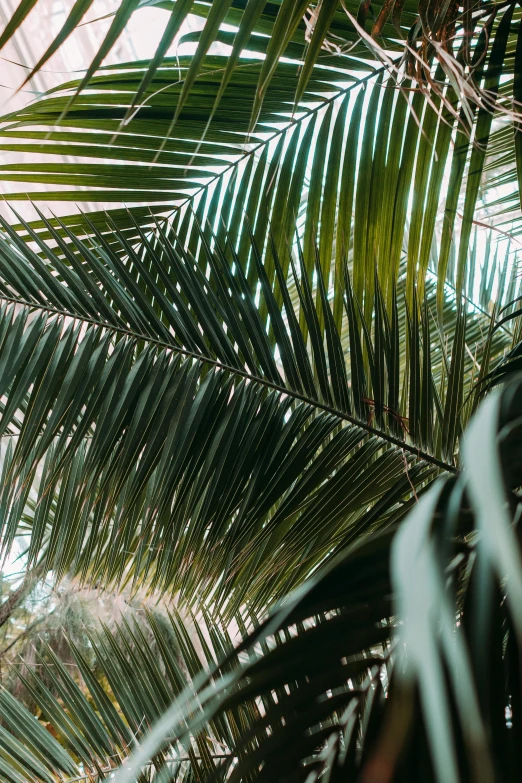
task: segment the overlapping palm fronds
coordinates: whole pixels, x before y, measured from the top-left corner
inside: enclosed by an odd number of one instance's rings
[[[0,224],[0,539],[3,558],[23,540],[27,565],[100,588],[162,594],[197,616],[192,639],[178,620],[167,624],[150,614],[148,622],[90,634],[88,658],[69,640],[67,658],[39,644],[37,664],[23,673],[27,705],[1,691],[0,776],[14,783],[105,778],[122,764],[122,780],[364,780],[510,781],[520,778],[518,506],[520,387],[490,392],[519,368],[521,333],[517,249],[520,226],[520,9],[511,3],[470,5],[274,1],[163,2],[167,27],[155,59],[98,68],[139,2],[122,0],[99,56],[84,78],[61,86],[2,119],[0,179],[14,186],[8,200],[105,202],[115,209],[90,213]],[[165,56],[189,12],[207,17],[203,30],[186,38],[196,52],[177,59]],[[89,10],[90,1],[78,0],[64,29],[37,68]],[[3,46],[35,3],[24,0],[0,40]],[[461,434],[484,395],[483,406],[462,450]],[[233,47],[229,58],[209,51],[213,41]],[[230,629],[245,639],[234,651]]]
[[[208,55],[172,126],[172,108],[180,103],[195,58],[164,59],[148,85],[145,105],[132,109],[132,98],[147,72],[147,63],[129,63],[103,69],[91,79],[89,89],[66,110],[80,83],[68,83],[24,109],[3,118],[0,145],[5,152],[35,155],[34,161],[2,164],[0,175],[5,182],[41,184],[46,189],[26,188],[6,194],[11,199],[155,203],[158,213],[185,215],[188,207],[217,232],[228,230],[237,253],[249,246],[248,216],[261,251],[267,246],[269,229],[280,257],[299,227],[310,276],[313,242],[317,241],[324,275],[341,276],[344,253],[353,253],[353,287],[368,316],[373,305],[373,285],[376,265],[387,304],[399,269],[401,254],[406,250],[409,303],[415,286],[422,293],[430,258],[436,248],[440,312],[448,280],[461,292],[466,281],[474,222],[487,226],[503,217],[476,221],[477,205],[484,199],[486,212],[492,208],[479,188],[484,169],[494,183],[517,185],[517,124],[500,111],[500,103],[516,98],[511,66],[518,36],[518,12],[503,8],[492,14],[487,26],[479,26],[472,50],[474,80],[487,86],[491,103],[488,109],[476,103],[460,108],[457,86],[447,83],[442,93],[399,89],[395,80],[382,72],[354,72],[350,61],[342,58],[313,68],[295,106],[294,98],[302,73],[297,64],[283,61],[274,64],[254,128],[249,124],[266,60],[243,59],[232,73],[214,111],[228,57]],[[177,227],[185,243],[193,236],[190,219]],[[46,162],[41,156],[66,154],[70,162]],[[136,208],[136,220],[150,224],[146,212]],[[510,213],[509,233],[517,232],[517,216]],[[435,81],[446,84],[442,67],[434,70]],[[492,126],[496,104],[501,129]],[[339,297],[334,307],[336,320],[343,308]]]
[[[136,780],[142,764],[172,741],[188,742],[208,725],[256,701],[263,708],[252,718],[212,780],[354,780],[392,780],[433,779],[439,781],[517,780],[521,770],[519,742],[521,716],[519,706],[522,567],[519,536],[513,521],[519,518],[521,382],[517,380],[483,402],[464,442],[465,475],[444,478],[424,495],[398,530],[372,536],[365,544],[356,544],[321,574],[311,579],[226,657],[222,667],[213,667],[177,699],[116,778],[118,782]]]
[[[491,1],[476,9],[468,1],[462,6],[432,1],[427,9],[422,3],[406,2],[359,3],[352,0],[320,0],[310,3],[305,0],[217,0],[209,3],[198,0],[164,0],[154,3],[137,0],[122,0],[112,15],[112,21],[100,46],[75,92],[76,96],[85,88],[115,44],[133,13],[145,6],[155,5],[164,10],[165,27],[156,51],[133,92],[131,110],[140,105],[165,56],[179,35],[188,16],[194,14],[205,19],[202,30],[188,39],[197,41],[191,65],[172,116],[174,124],[207,64],[209,49],[215,41],[225,42],[232,48],[229,61],[223,70],[213,109],[217,109],[232,76],[246,53],[262,52],[265,56],[256,82],[256,96],[250,117],[250,128],[255,126],[266,92],[279,60],[284,56],[303,66],[292,98],[299,103],[317,62],[350,64],[351,70],[369,68],[374,57],[380,60],[401,79],[431,88],[445,101],[444,89],[440,90],[430,70],[434,57],[439,62],[441,74],[458,90],[468,116],[474,101],[488,108],[495,103],[490,84],[482,86],[473,58],[473,50],[482,29],[490,29],[501,6]],[[62,28],[25,79],[30,80],[82,22],[92,5],[92,0],[76,0]],[[12,38],[36,4],[36,0],[22,0],[0,36],[0,49]],[[446,105],[451,112],[451,99]]]
[[[90,644],[80,649],[73,639],[66,637],[63,644],[68,653],[67,665],[63,663],[64,651],[59,657],[51,646],[41,643],[33,665],[19,668],[18,676],[28,705],[38,714],[38,719],[3,687],[0,691],[4,727],[0,733],[1,779],[15,783],[22,781],[53,781],[57,772],[75,781],[106,779],[140,743],[141,739],[168,706],[202,670],[233,649],[233,640],[227,631],[222,631],[204,615],[197,618],[148,611],[146,618],[125,621],[112,630],[105,626],[84,629]],[[232,710],[193,743],[174,743],[165,754],[160,754],[139,779],[146,782],[160,770],[160,779],[176,781],[193,780],[212,773],[226,757],[247,724],[260,717],[259,710],[253,701],[246,709]]]
[[[318,780],[328,774],[330,780],[410,780],[416,778],[444,781],[516,780],[521,771],[519,693],[522,566],[518,532],[511,522],[519,517],[521,382],[516,379],[484,402],[464,439],[465,475],[443,478],[418,501],[402,525],[356,544],[277,608],[265,622],[246,633],[251,616],[237,622],[245,640],[232,651],[231,639],[214,623],[197,622],[198,638],[193,641],[179,620],[170,624],[149,615],[149,626],[125,626],[111,635],[106,631],[91,639],[99,673],[104,673],[117,704],[111,703],[79,653],[75,655],[89,698],[49,649],[40,674],[30,673],[27,686],[63,746],[48,738],[48,758],[53,765],[62,753],[61,767],[68,775],[77,757],[95,775],[109,753],[124,756],[163,709],[164,716],[125,763],[116,780],[133,781],[157,768],[159,780],[178,780],[179,769],[171,761],[177,742],[205,780]],[[28,741],[23,721],[31,720],[24,709],[2,693],[10,730],[2,734],[2,748],[24,762],[32,780],[47,780],[36,762],[41,732]],[[201,673],[199,647],[208,670]]]
[[[209,600],[231,612],[247,599],[260,609],[304,579],[326,557],[375,526],[386,526],[402,515],[422,486],[440,471],[454,472],[458,436],[474,405],[476,380],[513,340],[502,328],[492,332],[489,319],[474,310],[457,313],[455,337],[449,346],[439,331],[434,310],[434,289],[421,308],[407,309],[403,290],[394,290],[389,314],[378,282],[371,319],[366,319],[352,289],[347,265],[338,286],[344,297],[342,320],[337,327],[316,250],[314,284],[309,284],[305,256],[284,266],[273,246],[269,256],[275,273],[272,285],[254,240],[243,258],[206,230],[197,231],[203,250],[198,264],[176,235],[158,223],[153,238],[141,233],[140,246],[130,245],[114,225],[112,231],[127,255],[116,254],[93,224],[96,243],[79,240],[62,224],[68,243],[47,223],[56,251],[25,226],[33,238],[34,250],[5,223],[7,237],[0,246],[2,436],[5,444],[2,473],[3,551],[7,553],[22,524],[29,534],[28,565],[42,556],[58,578],[72,570],[85,579],[113,586],[126,583],[179,592],[183,600],[196,604]],[[250,289],[251,263],[261,290]],[[449,333],[455,328],[451,303],[447,313]]]

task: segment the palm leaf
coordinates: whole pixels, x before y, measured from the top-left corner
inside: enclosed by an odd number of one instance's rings
[[[226,656],[221,666],[212,666],[193,681],[169,708],[118,775],[117,781],[134,781],[150,755],[165,751],[174,739],[187,743],[234,710],[248,709],[255,699],[265,709],[250,715],[249,723],[210,780],[316,780],[326,775],[339,780],[385,769],[390,780],[430,777],[437,780],[504,779],[518,775],[521,760],[513,743],[520,721],[515,693],[519,675],[520,592],[522,575],[520,548],[510,517],[519,513],[513,492],[520,480],[518,433],[520,414],[520,380],[515,381],[483,404],[465,439],[464,454],[469,501],[464,495],[463,477],[447,477],[420,497],[397,533],[378,534],[350,549],[290,597]],[[472,532],[480,533],[479,544],[470,544]]]
[[[90,579],[112,584],[128,581],[179,590],[188,598],[199,580],[201,593],[242,601],[248,572],[256,567],[261,545],[266,561],[251,586],[259,601],[268,602],[266,576],[279,564],[300,563],[295,574],[271,581],[274,596],[312,569],[328,552],[331,540],[344,541],[366,506],[387,494],[391,507],[411,491],[411,480],[424,482],[435,468],[452,470],[436,456],[424,453],[381,423],[381,429],[353,416],[341,335],[336,328],[324,287],[316,305],[308,286],[293,280],[312,345],[311,355],[298,324],[299,312],[280,317],[272,288],[257,263],[265,288],[258,304],[253,300],[241,262],[233,255],[234,272],[218,244],[201,233],[209,269],[206,277],[173,237],[158,226],[155,245],[142,233],[142,250],[130,246],[113,225],[128,256],[117,256],[93,225],[98,247],[88,246],[61,226],[71,241],[67,245],[49,223],[45,225],[63,254],[59,256],[25,224],[41,252],[37,254],[5,224],[10,239],[3,242],[3,298],[22,307],[17,317],[9,304],[3,312],[3,387],[7,392],[1,432],[16,442],[5,465],[4,549],[14,540],[28,487],[41,471],[29,551],[30,560],[45,547],[47,564],[59,577],[72,568]],[[290,309],[290,293],[276,253],[277,284]],[[265,307],[273,318],[273,338],[261,312]],[[317,309],[326,317],[326,335],[323,339]],[[40,312],[28,328],[28,313]],[[315,553],[303,561],[303,546]],[[296,319],[288,332],[286,317]],[[277,345],[281,364],[273,357]]]
[[[203,669],[216,663],[216,658],[233,649],[231,639],[226,631],[220,632],[207,616],[181,618],[179,614],[150,612],[131,622],[124,620],[112,631],[103,625],[94,631],[87,631],[90,645],[87,652],[83,651],[68,637],[62,656],[68,654],[77,677],[49,645],[41,644],[36,657],[37,668],[30,665],[20,670],[19,676],[28,704],[39,712],[39,720],[35,719],[29,709],[3,689],[0,695],[7,728],[2,730],[3,774],[10,780],[53,781],[58,770],[75,779],[105,778],[120,759],[127,756],[162,712]],[[154,767],[180,781],[202,774],[209,776],[227,756],[226,748],[233,745],[239,736],[241,728],[260,714],[253,702],[247,709],[231,710],[225,718],[220,718],[207,734],[188,745],[173,744],[166,755],[157,757],[149,774],[154,774]],[[33,727],[32,740],[23,737],[29,725]],[[205,636],[200,627],[208,623]],[[155,660],[151,660],[150,651],[154,650]]]
[[[269,46],[262,76],[259,81],[257,105],[253,116],[257,115],[274,68],[281,56],[297,43],[305,65],[297,97],[298,101],[318,57],[324,40],[331,27],[335,28],[334,34],[348,35],[356,43],[357,37],[346,23],[344,13],[335,3],[325,7],[321,6],[316,16],[313,44],[309,52],[304,49],[306,25],[303,16],[307,8],[306,3],[298,6],[285,0],[259,4],[258,0],[252,0],[248,3],[202,3],[198,1],[173,0],[158,4],[167,12],[165,29],[157,50],[132,100],[133,106],[138,105],[147,87],[184,22],[191,13],[203,16],[206,20],[188,77],[184,84],[182,94],[173,119],[175,123],[185,101],[202,72],[209,47],[218,38],[223,24],[232,25],[236,30],[234,45],[234,56],[223,79],[225,86],[237,61],[237,57],[248,45],[253,33],[269,34],[272,42]],[[103,60],[112,49],[134,11],[151,3],[125,0],[110,14],[113,18],[107,33],[81,81],[80,89],[85,88]],[[62,28],[28,76],[26,81],[36,74],[78,26],[93,3],[84,0],[75,4]],[[16,33],[27,16],[36,4],[36,0],[22,0],[0,38],[0,47],[5,45]],[[350,58],[353,65],[358,66],[357,60]],[[69,106],[75,102],[73,97]]]
[[[439,470],[451,471],[456,439],[467,415],[460,402],[473,384],[473,365],[464,358],[463,343],[481,338],[481,318],[460,319],[449,365],[443,343],[437,352],[429,345],[430,363],[418,395],[410,398],[410,408],[396,408],[415,365],[420,379],[421,352],[407,362],[399,332],[405,325],[405,302],[396,295],[392,325],[388,321],[383,297],[376,296],[373,338],[346,276],[346,320],[336,327],[318,261],[316,297],[307,279],[304,256],[286,277],[274,248],[270,251],[277,275],[271,286],[255,243],[251,248],[262,288],[260,298],[249,289],[247,264],[206,232],[198,232],[206,263],[205,274],[173,233],[158,225],[153,239],[136,227],[142,247],[131,245],[113,224],[112,236],[120,241],[124,254],[116,254],[93,223],[89,245],[61,223],[62,236],[42,217],[59,253],[24,224],[40,253],[35,251],[6,224],[0,259],[4,305],[1,346],[3,407],[2,434],[15,442],[4,463],[4,550],[9,551],[22,519],[31,526],[30,562],[45,552],[47,566],[60,578],[72,569],[85,579],[111,585],[128,583],[180,591],[184,601],[213,600],[230,611],[247,599],[262,607],[298,583],[337,548],[365,533],[365,519],[386,526],[411,492]],[[432,453],[422,451],[427,429],[412,427],[412,406],[420,398],[424,421],[434,421]],[[481,348],[496,357],[509,344],[499,328]],[[28,491],[40,475],[36,502],[27,511]],[[363,359],[361,324],[370,365]],[[379,509],[380,518],[366,514],[369,505]],[[285,307],[282,315],[275,293],[279,292]],[[40,314],[29,324],[29,312]],[[439,378],[445,380],[439,399]],[[444,440],[451,426],[454,438]],[[444,464],[442,448],[451,458]]]
[[[357,297],[363,300],[362,285],[369,293],[363,308],[367,319],[372,309],[375,262],[387,302],[398,275],[403,247],[408,246],[408,294],[410,307],[413,288],[418,285],[420,296],[438,229],[437,204],[441,196],[446,199],[438,268],[440,316],[447,281],[462,286],[463,265],[467,263],[470,216],[477,197],[469,195],[457,271],[448,266],[459,199],[464,186],[475,190],[483,169],[502,172],[503,182],[516,176],[513,155],[508,172],[505,157],[500,168],[493,165],[505,143],[500,132],[482,134],[481,152],[473,152],[473,186],[467,174],[466,160],[472,148],[467,133],[461,133],[462,122],[487,124],[491,116],[486,109],[454,118],[455,93],[449,87],[448,96],[399,94],[392,79],[386,79],[384,93],[370,73],[355,81],[350,64],[339,58],[327,69],[318,64],[312,69],[295,115],[290,121],[280,109],[291,106],[300,77],[296,65],[280,62],[274,67],[254,135],[248,134],[264,63],[241,58],[223,88],[222,77],[227,58],[206,56],[202,72],[189,92],[183,93],[178,67],[187,75],[193,70],[192,58],[168,59],[151,76],[149,63],[130,64],[104,69],[90,81],[90,95],[77,98],[73,113],[64,114],[80,83],[72,82],[52,92],[32,106],[4,118],[2,150],[39,153],[38,162],[5,165],[1,174],[5,181],[41,183],[47,189],[8,193],[9,198],[78,201],[80,186],[83,199],[109,202],[169,202],[181,219],[187,207],[195,211],[201,223],[208,217],[215,232],[225,217],[237,250],[249,243],[244,213],[248,212],[260,250],[268,244],[268,229],[275,237],[277,251],[284,262],[286,244],[292,243],[295,221],[304,235],[305,257],[310,264],[312,242],[319,243],[324,276],[335,252],[335,279],[341,275],[343,252],[353,253],[353,283]],[[500,14],[478,36],[474,57],[490,81],[508,66],[513,25],[509,14]],[[365,101],[360,86],[366,84],[372,95],[365,116],[363,143],[358,151],[359,119]],[[151,79],[141,108],[133,108],[132,98],[144,78]],[[74,163],[45,163],[41,154],[77,156]],[[442,189],[443,171],[450,160],[452,171],[447,192]],[[216,218],[218,206],[227,192],[227,214]],[[502,83],[502,99],[514,88],[511,78]],[[177,122],[172,130],[172,103],[179,105]],[[406,220],[410,198],[414,206],[409,227]],[[452,132],[458,131],[455,149],[449,144]],[[338,297],[334,315],[338,321],[342,303]],[[436,79],[444,79],[443,68],[438,68]],[[308,183],[307,170],[311,166],[312,176]]]

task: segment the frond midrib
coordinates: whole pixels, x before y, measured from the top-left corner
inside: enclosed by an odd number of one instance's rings
[[[133,339],[146,342],[150,345],[167,350],[227,372],[307,404],[317,409],[335,416],[343,421],[355,426],[376,437],[447,473],[456,474],[459,470],[454,466],[449,464],[428,453],[345,412],[335,407],[322,402],[297,391],[223,362],[208,356],[194,352],[177,345],[153,338],[130,329],[59,309],[50,307],[18,298],[0,295],[0,302],[19,305],[30,309],[68,318],[121,334]]]

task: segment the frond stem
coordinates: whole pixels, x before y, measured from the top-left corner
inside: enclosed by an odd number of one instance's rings
[[[129,329],[84,316],[80,316],[69,312],[16,298],[6,297],[2,295],[0,301],[19,305],[90,324],[99,328],[111,330],[136,340],[141,340],[161,348],[166,349],[195,360],[203,364],[207,364],[273,390],[331,414],[391,444],[421,460],[433,465],[439,469],[456,475],[459,469],[419,449],[354,417],[347,413],[327,404],[309,397],[304,394],[238,368],[220,361],[167,342],[152,338]]]
[[[283,128],[279,128],[269,137],[261,141],[251,149],[246,151],[217,174],[200,187],[180,204],[175,211],[179,211],[185,206],[192,202],[196,197],[231,170],[240,165],[240,163],[267,145],[275,139],[288,131],[293,127],[301,123],[351,91],[353,89],[364,84],[371,79],[386,71],[385,65],[373,70],[365,76],[352,82],[349,86],[341,89],[334,95],[326,98],[316,106],[305,111],[301,116],[292,118]]]

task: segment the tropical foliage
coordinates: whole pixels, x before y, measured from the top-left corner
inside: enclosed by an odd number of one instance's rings
[[[522,573],[518,543],[521,391],[520,282],[517,261],[520,229],[522,13],[514,3],[446,3],[259,0],[162,0],[166,28],[152,61],[101,65],[139,2],[122,0],[86,76],[49,91],[24,108],[0,118],[1,181],[15,217],[0,222],[0,546],[4,563],[17,552],[27,574],[0,605],[1,657],[9,669],[1,693],[0,777],[11,782],[107,779],[121,766],[117,781],[221,780],[506,781],[520,779],[520,669]],[[121,596],[131,608],[114,621],[77,610],[73,627],[60,607],[65,584],[77,595]],[[64,27],[34,70],[40,69],[81,21],[92,3],[76,0]],[[188,13],[206,18],[201,31],[183,36],[193,54],[171,55]],[[22,0],[0,38],[1,47],[15,34],[36,2]],[[83,202],[83,210],[57,218],[41,202]],[[14,210],[20,200],[33,202],[36,220]],[[41,619],[44,604],[52,613],[52,623]]]

